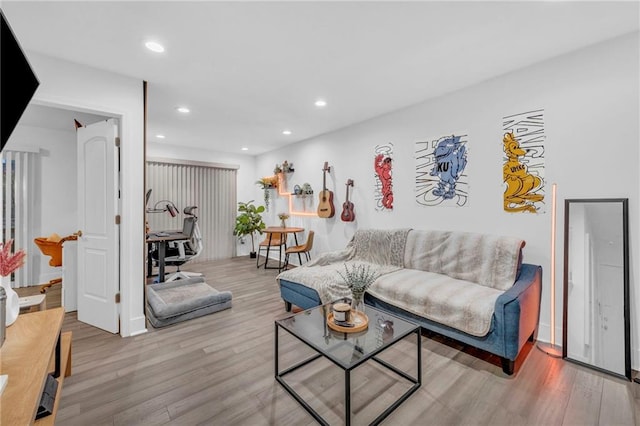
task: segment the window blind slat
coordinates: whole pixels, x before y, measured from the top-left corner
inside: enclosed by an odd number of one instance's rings
[[[166,213],[147,213],[147,219],[152,230],[160,230],[181,229],[184,216],[183,208],[193,205],[197,206],[198,223],[203,237],[203,252],[194,262],[229,258],[235,255],[236,246],[233,231],[235,223],[236,199],[236,170],[223,168],[149,161],[147,165],[147,186],[153,191],[148,207],[152,208],[160,200],[167,200],[174,203],[179,211],[179,216],[172,218]],[[156,207],[164,208],[167,202],[162,202]]]

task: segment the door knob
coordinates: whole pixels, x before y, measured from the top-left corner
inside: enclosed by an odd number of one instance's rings
[[[79,230],[74,234],[77,235],[78,237],[82,237],[83,233],[81,230]]]

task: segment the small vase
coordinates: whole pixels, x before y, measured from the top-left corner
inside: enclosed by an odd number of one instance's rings
[[[353,292],[351,302],[351,314],[353,319],[352,322],[357,325],[363,322],[362,316],[365,315],[364,297],[364,294],[354,293]]]
[[[286,228],[286,223],[284,219],[282,220],[281,221],[281,226],[282,228]]]
[[[10,287],[11,280],[10,275],[0,277],[0,284],[4,288],[6,295],[6,316],[5,325],[8,326],[12,325],[16,320],[18,316],[19,312],[19,298],[16,292]]]

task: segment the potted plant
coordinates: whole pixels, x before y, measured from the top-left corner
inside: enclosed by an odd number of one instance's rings
[[[255,258],[256,256],[254,237],[254,232],[262,233],[266,226],[262,219],[261,213],[265,211],[265,206],[257,206],[253,205],[254,199],[247,202],[238,202],[238,211],[240,214],[236,217],[236,221],[234,231],[234,235],[240,238],[244,236],[249,235],[251,239],[251,247],[250,258]]]
[[[6,298],[5,305],[5,326],[11,326],[16,320],[19,313],[19,298],[16,291],[11,287],[11,275],[24,264],[26,254],[24,250],[18,250],[13,254],[11,250],[13,242],[13,238],[4,243],[0,243],[0,286],[4,289],[4,293]]]
[[[277,188],[278,182],[278,176],[270,176],[268,177],[264,177],[254,183],[260,186],[263,190],[264,194],[264,198],[266,211],[268,211],[269,207],[270,196],[269,189]]]
[[[380,275],[376,271],[371,270],[370,265],[366,264],[354,264],[350,269],[346,263],[344,265],[345,273],[337,272],[344,282],[352,294],[351,309],[357,322],[358,313],[364,315],[364,293]]]
[[[289,214],[283,212],[278,214],[278,218],[280,219],[281,223],[281,227],[286,228],[286,221],[289,217]]]

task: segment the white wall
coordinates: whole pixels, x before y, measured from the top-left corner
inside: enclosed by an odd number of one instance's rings
[[[121,295],[120,314],[121,336],[128,336],[146,332],[146,322],[143,293],[144,287],[144,258],[145,250],[144,237],[143,138],[143,81],[27,51],[26,55],[41,84],[31,101],[41,105],[67,108],[100,115],[117,117],[120,121],[121,155],[121,208],[120,291]]]
[[[546,128],[546,174],[548,200],[552,182],[558,185],[556,280],[556,324],[562,325],[563,243],[564,198],[628,197],[630,202],[631,294],[633,366],[637,369],[640,364],[638,316],[636,307],[640,306],[637,278],[639,267],[637,248],[640,241],[637,219],[638,215],[639,103],[639,53],[638,32],[529,67],[418,105],[263,155],[257,159],[255,178],[273,173],[273,165],[286,159],[296,165],[291,178],[295,183],[310,182],[317,193],[322,187],[322,163],[327,160],[332,168],[327,187],[334,191],[337,214],[331,219],[296,217],[294,223],[316,231],[315,252],[343,248],[356,228],[376,227],[387,228],[403,227],[445,229],[515,235],[526,240],[525,262],[543,265],[543,289],[539,339],[549,341],[549,305],[551,220],[550,203],[545,214],[509,214],[502,210],[502,119],[504,115],[544,108]],[[460,208],[420,207],[414,200],[414,142],[457,132],[468,132],[470,197],[467,206]],[[373,149],[375,144],[395,143],[393,178],[395,200],[393,212],[375,212],[373,206]],[[352,200],[355,204],[356,222],[347,225],[339,219],[347,177],[355,180]],[[562,329],[556,332],[556,344],[561,344]]]
[[[37,175],[35,185],[37,189],[34,201],[39,210],[33,222],[33,235],[37,237],[48,236],[55,232],[61,236],[69,235],[77,231],[77,191],[68,189],[76,187],[76,136],[72,129],[67,131],[56,129],[19,125],[15,129],[10,138],[5,149],[19,149],[24,146],[38,148],[40,152],[36,167]],[[61,269],[49,266],[50,257],[42,255],[33,241],[26,250],[37,254],[38,263],[25,265],[32,270],[33,276],[37,281],[33,285],[41,284],[61,276]]]

